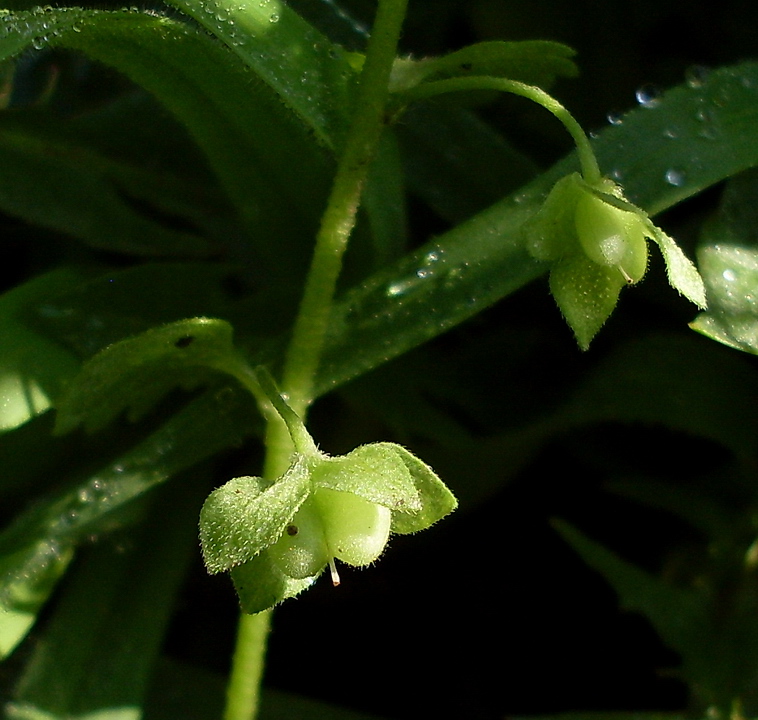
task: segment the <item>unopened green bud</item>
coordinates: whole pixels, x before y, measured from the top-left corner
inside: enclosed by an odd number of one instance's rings
[[[631,283],[639,281],[644,275],[647,265],[647,243],[644,231],[644,222],[636,213],[619,208],[595,194],[590,189],[584,189],[576,204],[574,219],[576,232],[581,246],[587,256],[597,264],[615,268],[619,271],[626,282]]]

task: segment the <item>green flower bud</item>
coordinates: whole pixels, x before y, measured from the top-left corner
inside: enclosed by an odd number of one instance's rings
[[[644,222],[636,213],[616,207],[584,187],[576,203],[574,215],[575,228],[579,242],[586,255],[595,263],[616,268],[627,283],[638,282],[644,274],[647,266],[647,245]]]
[[[366,566],[378,559],[385,547],[389,537],[392,515],[389,508],[366,500],[353,494],[320,487],[314,494],[314,500],[320,512],[327,548],[332,556],[352,566]]]
[[[269,550],[271,560],[288,576],[295,579],[304,579],[319,574],[329,561],[331,556],[327,543],[320,510],[312,495],[300,508],[288,524],[283,535]]]
[[[646,272],[648,256],[647,240],[652,239],[662,251],[670,284],[699,307],[706,305],[703,283],[696,269],[671,238],[658,228],[643,211],[626,200],[620,187],[610,179],[604,178],[591,186],[576,172],[557,181],[540,208],[524,226],[526,248],[536,260],[550,263],[550,288],[555,300],[575,335],[580,346],[584,350],[615,308],[621,287],[640,281]]]

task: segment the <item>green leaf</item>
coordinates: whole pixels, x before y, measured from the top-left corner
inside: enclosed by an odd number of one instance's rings
[[[102,428],[126,409],[130,420],[136,420],[176,386],[191,388],[209,380],[209,373],[214,373],[234,355],[233,329],[226,321],[203,318],[194,318],[151,329],[135,337],[125,339],[106,348],[84,364],[81,371],[69,385],[66,394],[57,406],[56,433],[67,433],[82,424],[89,433]]]
[[[165,492],[152,510],[145,525],[130,537],[103,541],[83,553],[82,561],[77,564],[51,619],[36,642],[34,651],[22,675],[13,701],[7,711],[10,718],[54,718],[70,720],[76,718],[118,718],[122,720],[139,720],[148,682],[174,602],[194,547],[195,519],[204,485],[195,480],[184,484],[181,496],[169,498]]]
[[[284,107],[276,94],[264,84],[252,82],[250,70],[222,45],[194,26],[152,13],[41,8],[30,12],[10,13],[0,18],[5,34],[0,45],[0,58],[10,57],[33,45],[49,44],[81,52],[120,71],[157,97],[187,128],[202,149],[253,238],[277,237],[278,243],[260,242],[256,251],[263,253],[270,272],[291,281],[294,272],[301,273],[325,200],[332,171],[329,158],[317,146],[306,126]]]
[[[241,477],[233,479],[214,491],[207,499],[200,514],[200,539],[205,563],[209,573],[218,573],[248,562],[272,545],[283,535],[288,524],[310,493],[309,469],[303,461],[296,461],[279,480],[267,488],[261,478],[251,477]]]
[[[561,428],[611,421],[665,426],[698,437],[707,438],[729,449],[742,461],[752,464],[755,452],[755,423],[758,419],[757,409],[753,399],[758,393],[758,378],[748,358],[736,353],[725,353],[724,349],[694,334],[682,336],[655,334],[616,346],[575,390],[557,416],[557,426]]]
[[[82,539],[104,528],[121,524],[130,502],[166,481],[170,477],[229,446],[238,444],[251,433],[252,403],[247,393],[226,388],[220,391],[206,393],[189,404],[148,437],[82,482],[72,484],[20,514],[0,535],[0,609],[0,636],[8,653],[21,640],[43,606],[72,556],[73,549]]]
[[[242,283],[238,269],[226,264],[177,262],[148,262],[122,270],[114,270],[86,278],[78,284],[62,290],[37,308],[30,320],[36,328],[72,349],[79,357],[90,358],[105,347],[158,326],[195,317],[211,317],[229,320],[236,319],[236,303],[228,289]],[[252,318],[260,319],[260,315],[244,307],[244,315],[252,333],[258,329],[253,326]],[[260,314],[274,313],[267,305]]]
[[[177,230],[158,222],[136,209],[136,200],[148,194],[150,203],[173,213],[178,209],[191,216],[187,201],[180,205],[175,198],[181,193],[209,205],[204,195],[176,177],[151,172],[103,155],[86,143],[86,139],[71,132],[61,119],[22,109],[0,115],[0,208],[31,223],[70,235],[98,249],[144,256],[204,257],[214,252],[214,247],[207,239],[196,233]],[[134,200],[127,200],[127,189]]]
[[[758,177],[753,170],[731,179],[724,194],[718,214],[703,226],[698,251],[698,258],[708,291],[709,310],[696,318],[690,326],[704,335],[736,349],[758,354],[758,239],[755,229],[755,204]]]
[[[714,572],[701,572],[690,586],[678,586],[648,574],[582,534],[564,522],[554,522],[554,526],[591,567],[602,573],[619,594],[621,605],[626,609],[643,613],[650,621],[664,642],[682,656],[681,673],[691,685],[696,695],[695,707],[717,707],[724,716],[732,709],[734,701],[752,689],[758,660],[758,625],[754,587],[755,577],[744,574],[744,551],[735,572],[724,572],[725,566]]]
[[[57,270],[32,280],[0,297],[0,335],[3,345],[3,350],[0,360],[0,432],[12,429],[48,410],[59,395],[65,382],[75,375],[79,367],[77,358],[57,342],[41,333],[28,321],[32,309],[44,304],[61,292],[69,289],[80,281],[78,274],[69,270]]]
[[[334,44],[280,0],[171,0],[173,4],[194,18],[204,27],[222,40],[271,87],[278,95],[310,128],[325,146],[338,147],[346,128],[351,104],[351,88],[355,72],[342,48]]]
[[[10,532],[6,530],[0,538],[0,546],[5,546],[0,565],[0,610],[2,614],[0,621],[0,658],[6,658],[25,637],[35,622],[38,614],[67,568],[73,557],[73,543],[64,539],[42,537],[38,539],[31,539],[26,546],[18,550],[8,549],[5,540]],[[17,522],[11,528],[11,533],[19,526]]]
[[[705,595],[693,590],[670,585],[629,563],[601,545],[589,539],[567,523],[554,520],[553,525],[586,563],[603,575],[618,593],[623,608],[643,613],[651,622],[665,643],[681,654],[685,663],[683,671],[690,681],[700,682],[707,681],[707,675],[703,678],[702,667],[688,667],[689,663],[709,662],[711,636],[707,629],[711,625]]]

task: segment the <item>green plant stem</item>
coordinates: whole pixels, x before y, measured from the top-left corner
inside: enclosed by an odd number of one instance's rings
[[[255,717],[260,703],[260,694],[262,678],[265,665],[265,655],[271,620],[271,610],[253,615],[241,614],[238,626],[236,645],[229,682],[227,688],[227,702],[223,720],[247,720]]]
[[[328,325],[335,289],[348,239],[354,227],[358,208],[370,165],[375,153],[385,122],[385,113],[389,92],[389,80],[408,0],[383,0],[379,4],[355,103],[352,123],[338,166],[332,189],[317,237],[311,266],[287,355],[281,386],[295,412],[303,418],[312,400],[314,382]]]
[[[371,161],[375,154],[385,122],[389,80],[408,0],[380,0],[360,80],[352,122],[338,165],[332,189],[317,237],[312,261],[286,356],[281,388],[289,407],[304,421],[313,397],[314,382],[321,356],[337,283],[349,237],[355,225],[356,216]],[[242,615],[228,689],[224,720],[253,720],[257,715],[266,644],[265,640],[270,621],[270,612],[252,616]],[[266,452],[263,475],[270,479],[279,476],[288,466],[293,448],[286,424],[270,414],[267,419]]]
[[[476,90],[493,90],[511,93],[528,99],[543,107],[554,115],[564,126],[570,134],[575,143],[584,179],[591,185],[598,184],[602,176],[589,140],[580,125],[565,107],[549,94],[534,86],[502,78],[487,76],[475,76],[477,77],[455,78],[423,83],[403,93],[403,99],[408,100],[426,99],[446,93]]]

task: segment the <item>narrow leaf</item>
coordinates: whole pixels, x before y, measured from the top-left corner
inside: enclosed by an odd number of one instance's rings
[[[349,116],[351,83],[356,75],[345,52],[318,31],[281,0],[172,0],[175,5],[197,20],[201,25],[221,39],[254,70],[311,129],[325,146],[336,147],[344,134]]]
[[[73,354],[57,342],[38,331],[30,321],[33,309],[44,304],[61,292],[69,289],[80,281],[78,274],[69,270],[58,270],[34,279],[0,297],[0,336],[3,347],[0,362],[0,431],[12,429],[48,410],[62,391],[63,384],[78,372],[79,362]]]
[[[149,515],[147,522],[121,545],[105,540],[85,552],[81,564],[77,565],[53,616],[38,639],[33,653],[22,675],[15,698],[8,711],[12,718],[114,718],[121,720],[139,720],[149,679],[175,599],[194,547],[195,519],[204,485],[195,480],[184,485],[181,497],[171,499],[164,493]]]
[[[250,421],[253,410],[248,394],[227,389],[217,392],[208,392],[189,404],[164,425],[132,449],[82,482],[69,487],[17,516],[13,523],[0,534],[0,607],[7,612],[0,612],[0,635],[7,653],[20,641],[45,603],[72,556],[73,549],[82,539],[106,526],[118,525],[130,502],[166,481],[170,477],[229,446],[238,444],[252,432]]]

